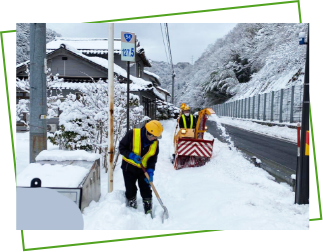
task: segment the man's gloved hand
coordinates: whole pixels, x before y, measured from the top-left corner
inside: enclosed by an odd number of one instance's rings
[[[135,163],[140,164],[142,160],[142,158],[141,157],[137,155],[132,152],[129,154],[129,159],[133,160]]]
[[[145,178],[146,183],[150,184],[149,183],[149,181],[151,182],[153,182],[154,170],[154,169],[149,168],[145,171],[148,173],[150,179],[149,180],[148,182],[148,180],[149,179]]]

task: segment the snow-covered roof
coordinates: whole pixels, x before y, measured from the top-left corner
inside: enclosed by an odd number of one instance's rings
[[[139,78],[136,78],[133,83],[132,82],[129,86],[130,92],[147,91],[151,90],[159,99],[164,100],[165,100],[165,96],[162,94],[154,87],[149,82],[143,83],[145,82],[141,82]],[[66,82],[62,81],[63,82],[58,82],[52,85],[51,84],[51,89],[63,89],[78,90],[86,86],[87,85],[108,85],[108,84],[88,83],[81,82],[77,83]],[[127,84],[118,84],[126,89]]]
[[[108,39],[106,38],[70,38],[58,37],[53,41],[47,43],[46,48],[48,51],[59,49],[62,43],[63,44],[67,43],[71,46],[79,50],[83,53],[103,54],[108,52]],[[121,39],[114,39],[114,51],[120,51],[121,49]]]
[[[132,82],[130,86],[130,91],[139,91],[152,90],[157,97],[163,100],[164,100],[164,95],[158,92],[156,88],[152,85],[152,82],[141,79],[130,75],[129,77]],[[73,46],[66,42],[64,44],[64,49],[78,56],[96,64],[108,70],[109,64],[109,63],[108,59],[106,59],[99,57],[90,57],[85,55],[77,49],[73,47]],[[86,84],[91,84],[89,83],[80,83],[62,82],[58,82],[52,86],[51,87],[51,88],[74,89],[78,89]],[[127,78],[127,74],[126,70],[115,64],[114,65],[114,73],[125,78]],[[22,65],[27,63],[29,62],[25,62],[20,64],[18,65]],[[60,47],[58,48],[61,48],[61,44]]]
[[[169,92],[167,90],[160,87],[156,87],[157,89],[158,90],[159,90],[165,93],[170,96],[171,96]]]
[[[108,54],[108,38],[70,38],[58,37],[53,41],[49,42],[46,46],[47,52],[51,52],[59,48],[60,48],[61,44],[65,44],[67,43],[71,46],[83,53],[90,54]],[[139,56],[147,67],[151,67],[151,66],[147,58],[146,59],[144,48],[136,47],[136,51]],[[120,54],[121,48],[121,38],[114,38],[114,53]]]
[[[26,61],[16,65],[16,68],[20,67],[24,65],[26,65],[31,61],[29,60]]]
[[[146,70],[143,71],[143,72],[148,75],[152,76],[159,80],[161,78],[159,76],[153,73]]]

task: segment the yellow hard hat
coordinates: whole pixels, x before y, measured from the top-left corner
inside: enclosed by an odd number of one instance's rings
[[[182,103],[180,108],[183,109],[184,109],[185,106],[188,106],[184,103]]]
[[[186,110],[190,110],[190,108],[187,104],[183,109],[185,111]]]
[[[156,137],[160,137],[163,131],[163,127],[161,123],[160,122],[156,120],[153,120],[149,122],[145,125],[145,127],[148,132]]]

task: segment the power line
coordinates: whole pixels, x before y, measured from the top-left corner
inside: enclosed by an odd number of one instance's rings
[[[172,57],[170,42],[170,38],[169,34],[168,25],[169,24],[165,23],[165,30],[167,41],[169,54],[170,62],[172,70],[172,102],[174,105],[175,99],[174,99],[175,94],[174,89],[174,82],[175,76],[173,64]]]
[[[168,46],[169,55],[170,59],[170,62],[173,74],[174,74],[174,70],[173,65],[172,56],[170,42],[169,32],[168,28],[168,24],[166,22],[165,25],[165,29],[166,35]]]
[[[168,64],[169,62],[168,55],[166,49],[166,47],[164,39],[164,35],[162,29],[162,25],[160,22],[160,25],[162,36],[164,47],[167,61]]]

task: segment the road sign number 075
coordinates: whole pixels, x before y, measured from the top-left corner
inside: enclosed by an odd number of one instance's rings
[[[131,50],[129,49],[122,49],[122,52],[123,56],[128,56],[133,57],[134,55],[134,48],[131,48]]]

